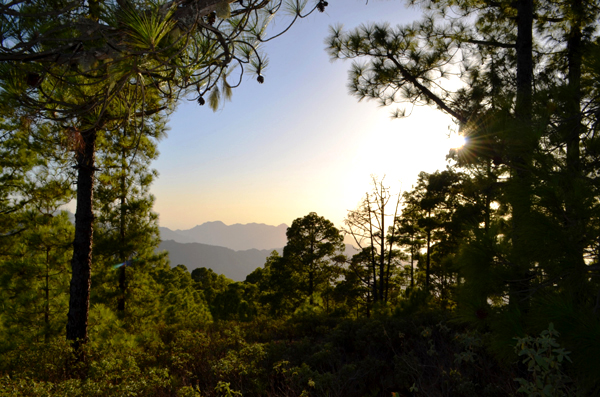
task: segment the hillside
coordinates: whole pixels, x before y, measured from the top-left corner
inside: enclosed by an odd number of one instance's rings
[[[165,250],[169,252],[171,266],[175,266],[179,264],[185,265],[190,272],[196,268],[203,267],[210,268],[218,274],[222,274],[236,281],[241,281],[245,280],[246,276],[255,269],[264,265],[266,258],[270,255],[273,250],[263,250],[253,249],[236,251],[225,247],[216,246],[198,243],[181,243],[171,240],[161,242],[158,249],[161,251]],[[279,252],[283,251],[280,247]]]
[[[161,242],[158,249],[160,251],[168,250],[170,262],[172,267],[183,264],[190,272],[197,268],[204,267],[212,269],[216,274],[222,274],[235,281],[244,281],[247,275],[257,268],[263,266],[267,257],[270,256],[273,250],[263,250],[253,249],[236,251],[225,247],[216,246],[198,243],[181,243],[171,240]],[[353,255],[357,251],[351,246],[346,244],[345,254],[349,257]],[[281,256],[283,253],[283,248],[275,249]]]

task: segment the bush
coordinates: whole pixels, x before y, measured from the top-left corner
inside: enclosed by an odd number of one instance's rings
[[[530,379],[518,378],[515,380],[521,385],[518,391],[532,397],[548,397],[569,396],[577,393],[568,386],[573,381],[561,370],[562,364],[565,360],[570,361],[569,352],[559,346],[555,338],[560,335],[554,328],[553,323],[550,323],[548,329],[542,331],[539,337],[534,338],[530,336],[526,336],[523,338],[517,338],[517,344],[515,349],[519,356],[524,357],[523,364],[526,364],[531,377]]]

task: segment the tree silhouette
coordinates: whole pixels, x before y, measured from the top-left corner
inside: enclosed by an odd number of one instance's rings
[[[328,285],[332,277],[332,264],[338,255],[342,255],[344,247],[343,242],[343,237],[338,229],[329,221],[313,212],[302,218],[296,219],[288,229],[286,233],[288,241],[284,249],[283,259],[298,273],[297,281],[301,283],[301,289],[309,299],[309,304],[314,305],[314,293],[322,289],[324,285]]]
[[[389,206],[392,195],[383,183],[383,179],[378,181],[374,176],[372,182],[373,188],[371,192],[367,193],[357,209],[348,212],[343,230],[345,234],[351,236],[359,250],[360,262],[366,264],[369,269],[369,277],[363,281],[372,288],[372,294],[374,302],[387,302],[387,293],[392,272],[393,261],[399,253],[392,248],[396,241],[395,236],[396,229],[393,224],[396,218],[400,201],[400,196],[396,200],[394,212],[392,213]],[[387,225],[386,220],[391,217],[392,225]],[[388,228],[391,232],[388,237]]]

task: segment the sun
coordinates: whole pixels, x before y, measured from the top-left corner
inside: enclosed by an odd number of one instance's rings
[[[464,136],[454,133],[453,133],[448,136],[447,141],[447,142],[449,149],[459,149],[463,147],[466,143],[466,139]]]

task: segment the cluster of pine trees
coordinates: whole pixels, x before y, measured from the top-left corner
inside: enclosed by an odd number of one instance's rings
[[[411,26],[366,25],[349,32],[334,27],[327,46],[332,58],[361,59],[351,69],[350,88],[360,98],[378,99],[383,104],[433,105],[454,117],[468,144],[450,154],[452,165],[442,172],[420,174],[415,187],[396,198],[378,179],[355,210],[350,211],[341,230],[314,212],[292,222],[283,254],[274,253],[243,282],[234,282],[207,269],[170,268],[166,255],[154,252],[160,240],[149,187],[158,174],[151,167],[168,116],[181,96],[188,95],[215,108],[231,94],[233,74],[251,68],[263,83],[264,58],[258,50],[266,24],[281,7],[302,18],[303,2],[248,0],[236,2],[210,0],[157,2],[35,0],[0,3],[0,395],[298,396],[351,395],[591,395],[599,393],[600,322],[598,160],[600,44],[597,31],[600,6],[595,0],[534,1],[440,0],[412,1],[423,8],[427,17]],[[359,251],[344,256],[343,235],[351,237]],[[61,208],[72,200],[78,204],[74,223]],[[319,0],[312,9],[323,11],[328,2]],[[451,90],[460,79],[463,88]]]
[[[362,60],[354,64],[350,74],[350,90],[359,98],[377,99],[383,104],[433,105],[455,118],[469,143],[453,154],[457,167],[437,174],[421,176],[415,192],[409,193],[401,224],[406,227],[405,238],[423,241],[425,249],[424,288],[447,306],[449,296],[456,303],[455,314],[460,319],[484,326],[495,334],[495,342],[508,343],[509,336],[539,330],[551,323],[563,332],[563,341],[573,351],[574,365],[582,377],[597,378],[594,362],[600,347],[597,342],[600,305],[600,287],[598,283],[597,162],[599,46],[597,0],[541,1],[520,0],[512,2],[496,1],[413,1],[424,9],[426,18],[409,26],[366,25],[349,32],[334,28],[328,42],[332,58]],[[454,91],[443,79],[459,78],[465,85]]]

